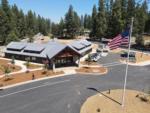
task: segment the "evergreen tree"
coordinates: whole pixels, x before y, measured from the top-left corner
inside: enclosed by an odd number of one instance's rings
[[[17,26],[19,34],[19,38],[22,39],[27,35],[27,22],[26,17],[22,10],[19,11],[18,22],[18,26]]]
[[[56,35],[57,38],[59,31],[59,25],[54,23],[52,23],[51,26],[51,32],[53,35],[53,39]]]
[[[75,38],[76,34],[76,33],[78,29],[74,20],[75,16],[75,11],[74,13],[73,7],[74,6],[70,5],[69,9],[65,16],[65,23],[66,33],[66,37],[69,38]]]
[[[125,29],[127,22],[127,18],[126,20],[127,14],[127,0],[121,0],[121,12],[122,16],[121,14],[122,18],[122,23],[123,21],[122,25],[123,23],[122,27]]]
[[[6,40],[11,31],[13,26],[11,26],[12,24],[12,19],[11,21],[12,17],[12,13],[10,9],[10,7],[7,0],[1,0],[1,9],[0,7],[2,15],[0,19],[1,22],[0,23],[1,24],[0,27],[0,31],[1,37],[0,35],[1,41],[4,45],[6,42]]]
[[[96,37],[99,37],[101,39],[103,37],[105,37],[107,28],[106,12],[104,0],[99,0],[99,5],[97,17],[97,26],[96,33]]]
[[[121,11],[121,1],[120,0],[116,0],[113,4],[112,15],[111,22],[112,20],[112,27],[111,31],[112,29],[111,33],[112,31],[112,36],[116,36],[117,34],[121,33],[124,28],[123,27],[123,23]]]
[[[16,36],[16,32],[12,30],[8,35],[6,39],[6,44],[7,44],[12,41],[18,41],[18,36]]]
[[[31,10],[29,11],[28,12],[28,13],[26,17],[27,25],[28,30],[27,28],[27,35],[30,37],[28,38],[32,38],[34,34],[34,27],[35,23],[34,25],[35,19],[34,21],[34,16]]]
[[[150,34],[150,12],[149,12],[147,22],[146,20],[145,31],[146,32]]]
[[[65,27],[65,24],[63,19],[62,17],[59,23],[58,34],[60,37],[64,37],[65,34],[64,33],[65,28],[64,30]]]
[[[128,18],[127,22],[130,23],[130,19],[133,17],[135,17],[135,11],[136,5],[135,0],[128,0],[127,7],[127,20]]]
[[[85,29],[89,29],[90,31],[92,24],[92,20],[90,15],[85,14],[84,19],[84,27]]]
[[[84,27],[84,17],[85,16],[81,15],[80,22],[81,27]]]
[[[113,18],[112,14],[113,6],[113,0],[110,0],[110,6],[107,18],[107,25],[108,25],[106,33],[106,37],[111,38],[113,35],[113,31],[114,27],[113,29],[113,23],[112,18]]]
[[[90,35],[90,37],[95,38],[96,36],[96,31],[97,27],[96,29],[97,25],[97,22],[96,24],[97,21],[96,22],[97,17],[97,10],[96,5],[93,6],[92,17],[92,29]]]
[[[74,18],[74,23],[76,28],[76,32],[78,32],[81,25],[80,24],[80,18],[77,13],[77,12],[74,11],[74,16],[73,20]]]
[[[136,35],[142,35],[140,34],[144,33],[146,21],[147,19],[147,5],[145,1],[142,5],[138,4],[136,7],[136,10],[135,15],[136,13],[135,18],[135,24],[136,22],[135,26],[135,30],[134,31],[136,30],[135,34],[136,32]]]
[[[47,31],[47,34],[51,32],[51,23],[50,19],[46,19],[46,25],[47,29],[46,27]]]
[[[84,28],[87,29],[88,24],[87,26],[88,23],[87,22],[88,18],[87,20],[88,16],[86,13],[84,16]]]

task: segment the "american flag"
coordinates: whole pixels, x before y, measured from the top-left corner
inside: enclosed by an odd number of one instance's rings
[[[129,42],[129,30],[127,30],[122,33],[118,35],[114,38],[108,43],[108,46],[110,49],[111,50],[119,48],[121,45],[126,46],[128,46]]]

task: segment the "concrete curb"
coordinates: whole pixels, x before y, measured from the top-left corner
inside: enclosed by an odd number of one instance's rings
[[[129,63],[131,62],[127,63],[131,66],[145,66],[150,65],[150,60],[149,62],[147,61],[139,63]],[[123,64],[126,64],[126,62],[124,61],[119,61]]]
[[[41,78],[33,80],[25,81],[26,82],[17,83],[15,84],[2,87],[0,87],[0,90],[4,90],[10,88],[23,85],[36,82],[38,81],[47,80],[52,78],[56,78],[65,76],[69,76],[71,74],[62,74],[54,76],[53,76]]]
[[[35,82],[49,79],[53,78],[64,77],[62,76],[67,76],[75,74],[85,74],[92,75],[90,74],[96,75],[100,75],[107,74],[108,73],[108,69],[106,69],[106,72],[102,73],[91,73],[77,72],[75,70],[75,73],[66,73],[58,75],[48,77],[38,78],[40,79],[31,80],[27,81],[14,84],[6,86],[0,87],[0,90],[4,90],[10,88],[23,85]]]

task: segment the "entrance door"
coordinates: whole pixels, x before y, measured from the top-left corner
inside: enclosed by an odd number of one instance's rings
[[[61,57],[63,58],[58,58],[55,63],[56,63],[56,67],[60,67],[65,66],[63,67],[74,65],[75,63],[73,61],[73,57],[69,57],[65,58],[67,57]]]

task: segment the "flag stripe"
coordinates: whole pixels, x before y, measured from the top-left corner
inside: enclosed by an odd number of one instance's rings
[[[111,50],[119,48],[121,45],[128,46],[129,42],[129,33],[127,31],[123,32],[123,33],[118,35],[109,42],[108,45],[110,49]]]

